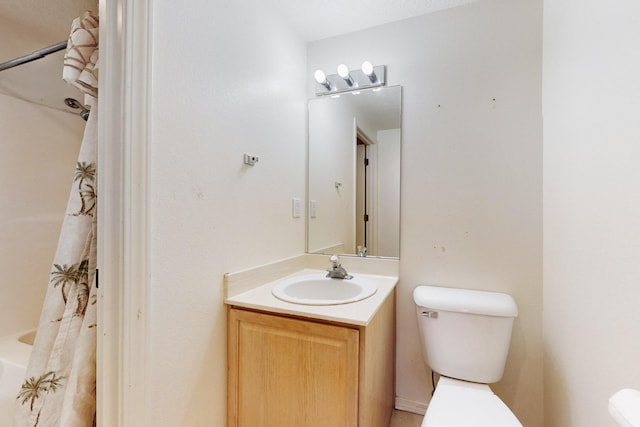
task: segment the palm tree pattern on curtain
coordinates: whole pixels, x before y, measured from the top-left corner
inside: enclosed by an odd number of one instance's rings
[[[78,182],[78,188],[81,201],[81,205],[79,211],[74,215],[92,215],[96,205],[96,199],[95,184],[94,184],[96,172],[96,168],[94,163],[78,162],[76,166],[76,169],[74,177],[74,182]]]
[[[89,260],[85,259],[80,262],[69,266],[65,264],[62,265],[54,264],[54,270],[51,274],[52,277],[51,282],[55,288],[61,285],[61,292],[64,303],[67,303],[69,291],[73,286],[78,288],[77,296],[78,304],[73,316],[84,316],[88,302],[90,289],[88,280],[89,280],[88,268]]]
[[[23,406],[28,402],[29,404],[30,411],[33,411],[35,401],[42,396],[41,395],[50,391],[54,393],[61,384],[62,379],[56,376],[55,372],[51,371],[37,378],[33,377],[30,378],[21,386],[21,390],[17,398],[22,401]]]

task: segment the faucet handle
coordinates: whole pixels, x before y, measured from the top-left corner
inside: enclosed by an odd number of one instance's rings
[[[332,255],[330,258],[330,262],[332,267],[335,268],[340,266],[339,257],[336,255]]]

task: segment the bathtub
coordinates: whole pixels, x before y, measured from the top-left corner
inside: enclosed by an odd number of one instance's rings
[[[4,427],[12,425],[16,402],[16,397],[24,380],[25,373],[31,352],[35,335],[35,331],[28,331],[0,338],[0,426]]]

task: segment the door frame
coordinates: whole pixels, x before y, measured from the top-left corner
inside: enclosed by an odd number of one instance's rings
[[[145,367],[148,351],[150,267],[149,236],[149,178],[151,50],[151,0],[99,0],[100,30],[100,55],[98,137],[98,264],[99,272],[97,354],[97,424],[101,427],[141,427],[146,425],[147,387],[149,373]]]

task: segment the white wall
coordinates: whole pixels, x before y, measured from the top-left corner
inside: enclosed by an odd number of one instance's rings
[[[355,173],[356,161],[356,134],[352,106],[344,101],[344,97],[338,98],[325,97],[309,103],[309,159],[308,163],[309,175],[309,198],[316,201],[316,217],[309,219],[309,230],[308,235],[310,252],[320,252],[334,246],[342,247],[344,253],[355,253],[356,234],[355,225],[355,206],[354,202],[356,179]],[[336,187],[336,182],[341,184]]]
[[[0,268],[2,279],[0,286],[0,336],[36,327],[39,318],[62,222],[72,182],[78,152],[85,123],[79,116],[44,107],[5,95],[0,94]]]
[[[607,413],[607,398],[617,390],[626,387],[640,388],[640,167],[640,57],[638,43],[640,39],[640,4],[635,0],[623,0],[607,5],[594,1],[552,0],[544,3],[544,319],[545,353],[545,425],[549,427],[616,426]]]
[[[376,231],[374,235],[377,241],[376,253],[381,255],[398,257],[400,250],[400,241],[398,234],[400,227],[400,210],[395,208],[401,204],[400,194],[401,148],[401,129],[389,129],[377,132],[376,156],[377,174],[377,195],[376,199],[378,220],[376,222]]]
[[[226,308],[223,304],[223,274],[302,253],[305,249],[305,209],[300,219],[292,219],[292,197],[305,198],[305,176],[306,140],[305,47],[260,1],[232,2],[193,1],[187,6],[173,1],[161,0],[153,3],[152,59],[151,184],[151,319],[149,374],[151,378],[147,425],[161,427],[190,426],[224,426],[226,416]],[[259,156],[259,162],[253,167],[243,165],[243,153]]]
[[[542,249],[541,32],[542,5],[540,1],[485,0],[476,3],[344,36],[311,43],[308,48],[308,77],[317,68],[331,70],[343,62],[353,69],[365,60],[388,65],[388,85],[403,85],[400,283],[398,288],[397,331],[397,392],[400,404],[420,409],[427,402],[431,387],[420,349],[412,293],[414,286],[425,284],[503,291],[513,295],[518,303],[520,314],[515,324],[510,355],[504,379],[493,387],[527,427],[542,427]],[[308,78],[308,93],[313,94],[313,80]]]

